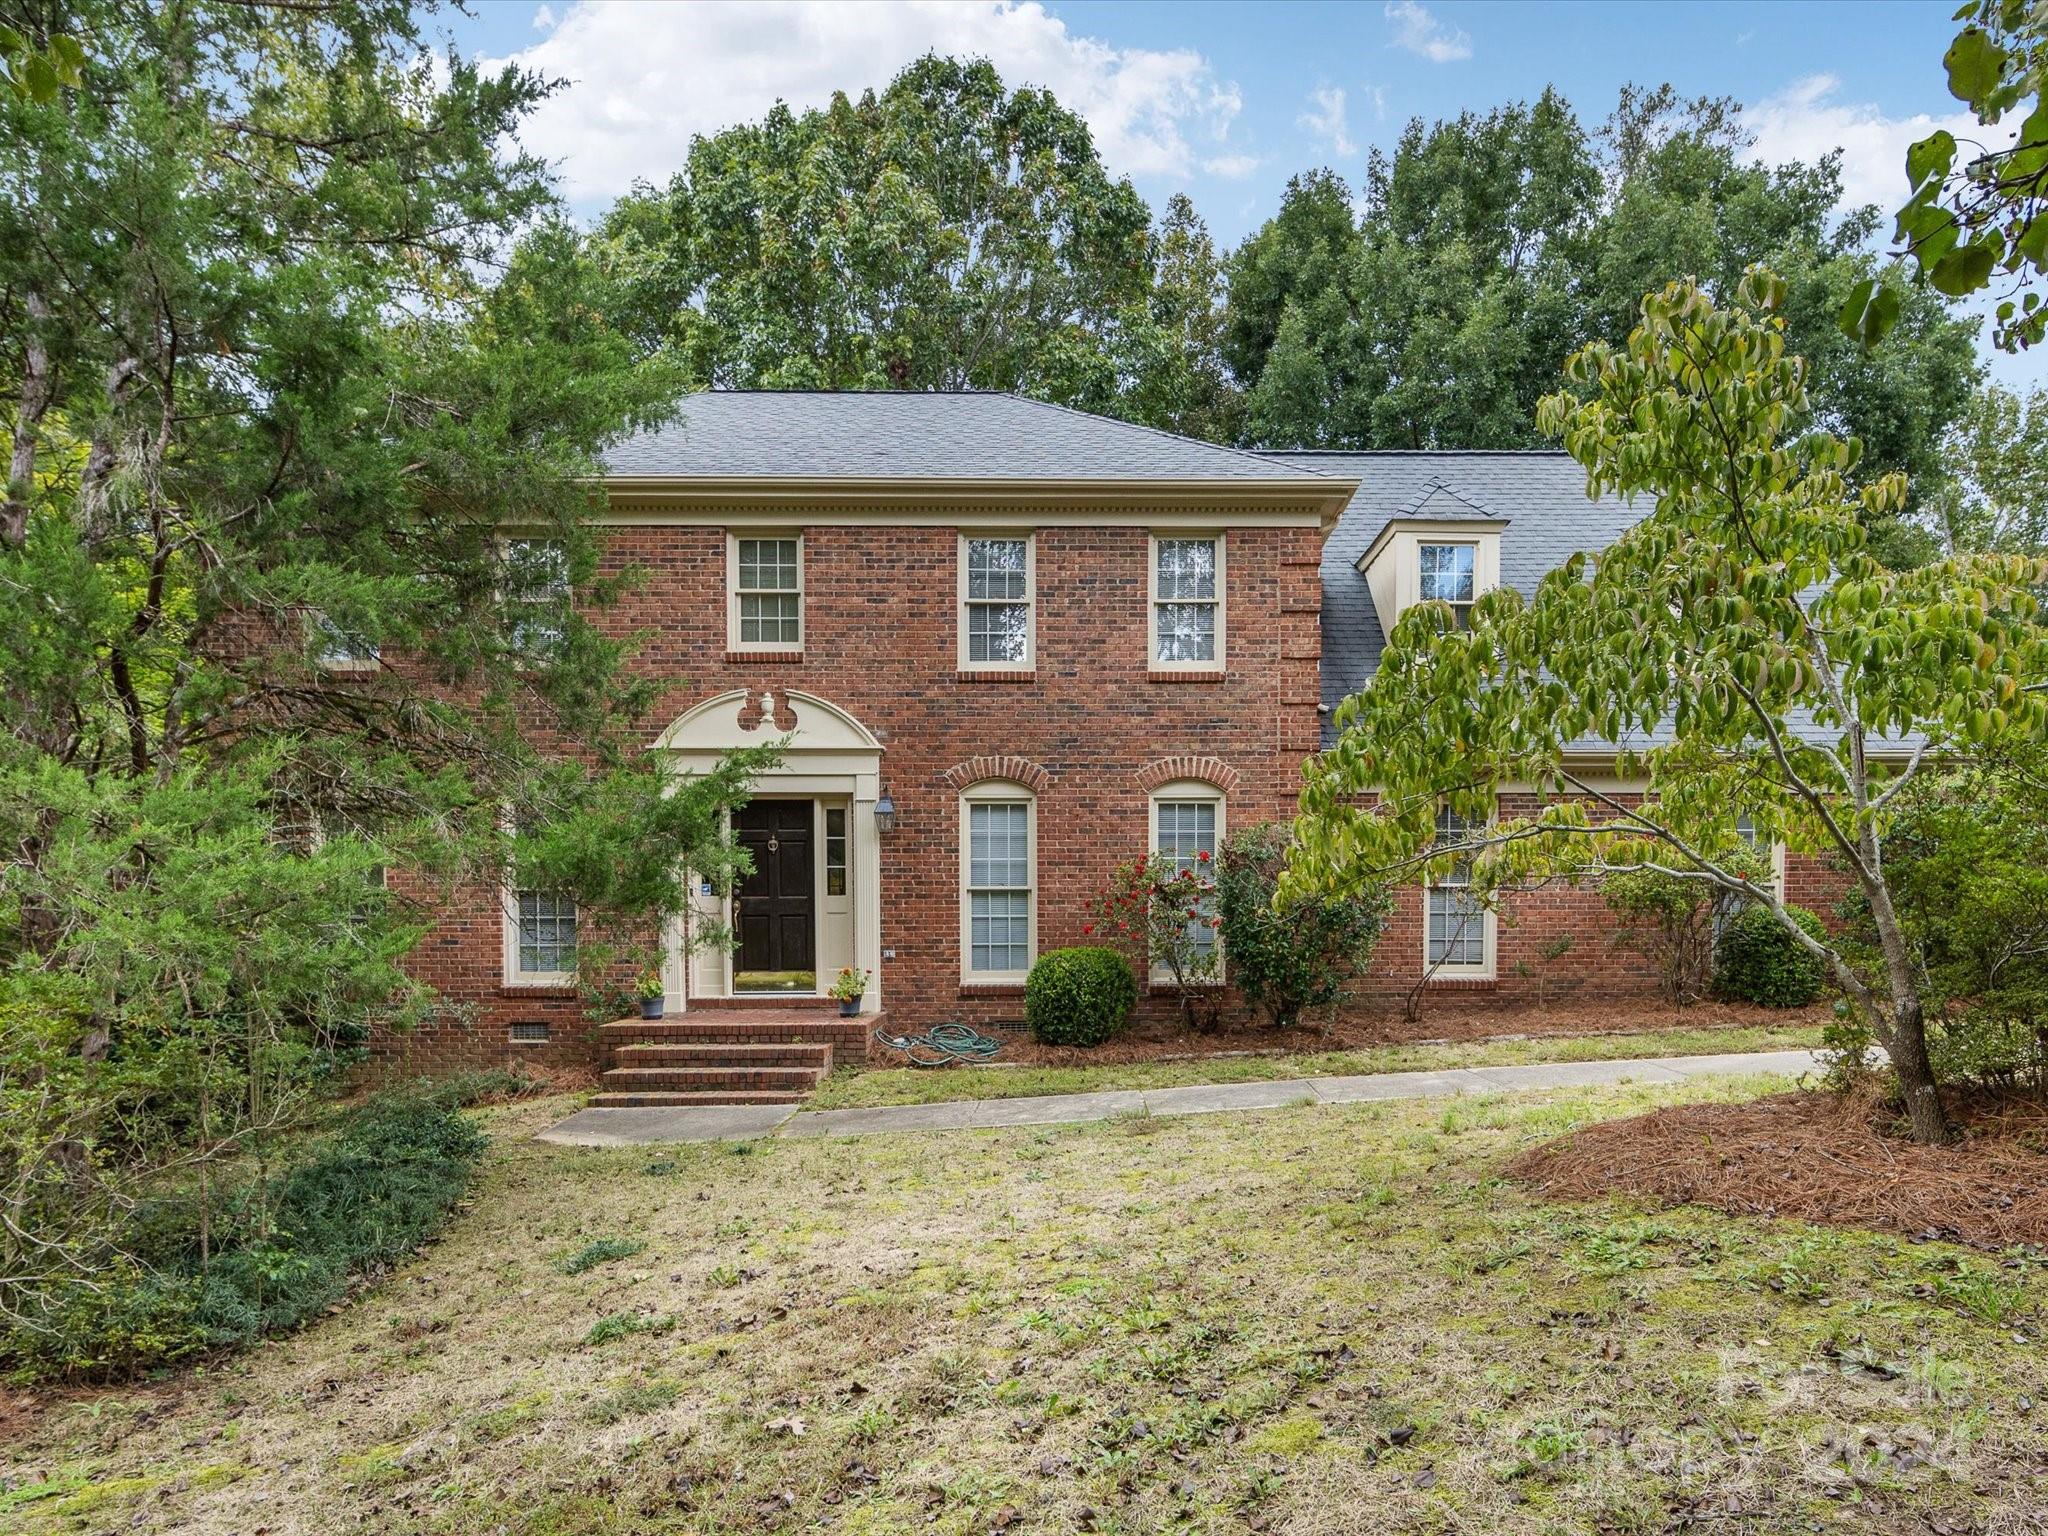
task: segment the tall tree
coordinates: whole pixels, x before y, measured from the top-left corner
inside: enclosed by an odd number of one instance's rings
[[[2034,389],[2024,396],[1994,385],[1981,392],[1962,421],[1951,430],[1944,442],[1945,471],[1939,491],[1924,506],[1925,519],[1944,549],[1953,554],[1981,550],[2048,555],[2048,390]]]
[[[1839,158],[1770,168],[1748,163],[1738,110],[1726,100],[1682,100],[1668,88],[1627,91],[1598,136],[1585,133],[1567,103],[1550,91],[1534,103],[1407,129],[1391,157],[1374,159],[1356,218],[1343,182],[1325,173],[1291,182],[1280,212],[1233,254],[1227,355],[1248,395],[1247,436],[1257,442],[1389,448],[1534,446],[1534,406],[1568,355],[1589,339],[1620,340],[1634,323],[1641,295],[1685,274],[1726,295],[1750,266],[1767,262],[1787,279],[1787,334],[1811,361],[1810,405],[1816,425],[1864,441],[1863,473],[1900,469],[1932,483],[1942,433],[1962,413],[1978,374],[1973,327],[1931,292],[1907,296],[1896,335],[1869,352],[1840,335],[1835,316],[1852,288],[1876,267],[1866,250],[1875,214],[1866,210],[1838,220]],[[1896,538],[1901,561],[1917,553]]]
[[[1202,252],[1209,239],[1188,205],[1174,209],[1160,231],[1132,184],[1105,171],[1085,122],[1044,90],[1009,90],[990,64],[925,56],[881,91],[798,114],[780,103],[762,120],[693,141],[684,168],[661,190],[643,188],[613,209],[602,231],[617,271],[632,278],[634,322],[645,346],[675,349],[702,383],[736,387],[1003,389],[1172,427],[1212,413],[1217,383],[1208,333],[1218,275]],[[1158,292],[1162,255],[1168,283],[1206,282],[1208,295]]]
[[[2048,644],[2035,593],[2048,576],[2044,559],[1980,554],[1895,573],[1871,556],[1867,525],[1904,504],[1904,477],[1894,472],[1852,486],[1853,446],[1821,432],[1787,436],[1808,414],[1806,363],[1788,350],[1782,281],[1758,271],[1723,308],[1690,283],[1650,296],[1624,349],[1594,342],[1571,359],[1567,392],[1545,397],[1539,419],[1587,470],[1589,493],[1649,493],[1655,510],[1596,557],[1575,556],[1527,597],[1509,587],[1482,596],[1461,628],[1444,604],[1417,604],[1398,620],[1374,678],[1338,711],[1339,740],[1310,765],[1283,895],[1326,896],[1467,860],[1482,894],[1531,878],[1651,871],[1764,906],[1829,972],[1891,1057],[1917,1138],[1941,1140],[1946,1123],[1927,1049],[1927,995],[1884,857],[1894,805],[1925,765],[1955,751],[2038,750],[2048,732]],[[1776,891],[1752,878],[1740,817],[1767,838],[1837,859],[1869,908],[1874,954],[1806,929]],[[1647,781],[1641,797],[1619,795],[1565,755],[1588,735],[1613,744],[1619,774]],[[1500,815],[1501,788],[1533,783],[1545,799],[1534,811]],[[1447,806],[1473,830],[1451,847],[1438,843],[1438,811]],[[1668,743],[1637,752],[1620,744],[1661,735]]]
[[[680,901],[676,859],[712,842],[719,807],[744,787],[741,764],[667,799],[630,726],[653,693],[567,596],[602,602],[589,480],[607,441],[669,413],[682,380],[606,322],[621,297],[557,214],[545,172],[509,135],[547,89],[530,75],[428,56],[408,0],[44,1],[22,23],[25,57],[79,57],[76,87],[0,92],[0,408],[11,444],[0,553],[0,1089],[40,1090],[49,1053],[86,1065],[34,1136],[0,1142],[0,1187],[111,1188],[170,1146],[188,1165],[237,1151],[301,1107],[318,1073],[374,1019],[413,1017],[429,1000],[399,968],[419,915],[368,876],[396,863],[448,878],[519,864],[625,924]],[[49,1262],[89,1278],[114,1260],[48,1245],[0,1223],[0,1315],[26,1317]],[[503,837],[508,804],[531,834]]]

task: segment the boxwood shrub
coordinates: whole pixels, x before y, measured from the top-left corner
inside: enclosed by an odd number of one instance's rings
[[[1108,947],[1087,946],[1050,950],[1037,960],[1026,979],[1025,1016],[1030,1033],[1041,1042],[1055,1045],[1096,1046],[1122,1031],[1137,1001],[1137,986],[1129,964],[1121,953]]]
[[[1724,998],[1780,1008],[1806,1007],[1822,997],[1827,976],[1822,961],[1801,946],[1769,908],[1751,903],[1728,920],[1715,944],[1715,991]],[[1800,906],[1787,908],[1801,927],[1818,939],[1826,932],[1818,916]]]

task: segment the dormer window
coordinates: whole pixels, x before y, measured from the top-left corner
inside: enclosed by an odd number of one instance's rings
[[[1425,543],[1418,544],[1419,576],[1418,601],[1445,601],[1452,605],[1458,626],[1465,627],[1475,598],[1477,547],[1474,543]]]

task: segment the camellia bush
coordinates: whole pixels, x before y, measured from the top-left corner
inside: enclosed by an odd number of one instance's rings
[[[1274,901],[1289,839],[1285,828],[1267,825],[1233,835],[1222,850],[1217,879],[1218,916],[1231,981],[1276,1029],[1297,1026],[1307,1011],[1341,1003],[1351,982],[1364,973],[1391,909],[1390,893],[1380,888],[1348,896],[1300,901],[1283,911]]]
[[[1481,595],[1462,626],[1444,603],[1418,603],[1399,618],[1369,686],[1337,709],[1335,745],[1310,763],[1281,900],[1319,899],[1447,870],[1465,859],[1478,897],[1534,879],[1652,871],[1701,884],[1756,907],[1819,965],[1888,1056],[1915,1139],[1942,1142],[1949,1129],[1928,1048],[1929,1007],[1939,999],[1918,962],[1886,850],[1911,787],[1950,757],[2039,750],[2048,724],[2048,636],[2039,604],[2048,562],[2034,554],[1964,554],[1900,572],[1873,557],[1867,531],[1904,507],[1908,487],[1896,473],[1851,485],[1859,445],[1812,428],[1805,361],[1786,350],[1780,280],[1753,270],[1725,304],[1688,282],[1649,296],[1625,347],[1592,344],[1570,360],[1565,390],[1543,400],[1538,421],[1585,468],[1589,493],[1639,498],[1645,516],[1603,551],[1573,556],[1526,594],[1508,587]],[[1799,853],[1830,856],[1866,905],[1868,944],[1808,930],[1774,890],[1745,871],[1746,832]],[[1644,787],[1625,796],[1579,766],[1588,737],[1611,745],[1612,772]],[[1437,845],[1438,816],[1448,808],[1472,830],[1454,848]],[[1507,785],[1534,786],[1532,810],[1496,815]]]
[[[1217,935],[1222,923],[1215,910],[1214,860],[1204,851],[1191,867],[1184,867],[1170,854],[1154,853],[1126,861],[1096,898],[1083,933],[1129,954],[1134,970],[1143,977],[1162,971],[1177,996],[1184,1028],[1212,1022],[1215,1009],[1201,1007],[1201,992],[1221,980],[1221,958]]]

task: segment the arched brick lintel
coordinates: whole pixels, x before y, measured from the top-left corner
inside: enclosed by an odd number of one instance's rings
[[[1209,784],[1227,794],[1234,792],[1240,780],[1238,771],[1214,756],[1183,754],[1158,759],[1138,770],[1136,777],[1148,794],[1169,783],[1184,780],[1193,780]]]
[[[941,778],[958,793],[976,784],[991,780],[1004,780],[1020,784],[1037,794],[1044,794],[1054,782],[1053,775],[1041,765],[1019,756],[1009,755],[976,756],[945,770]]]

